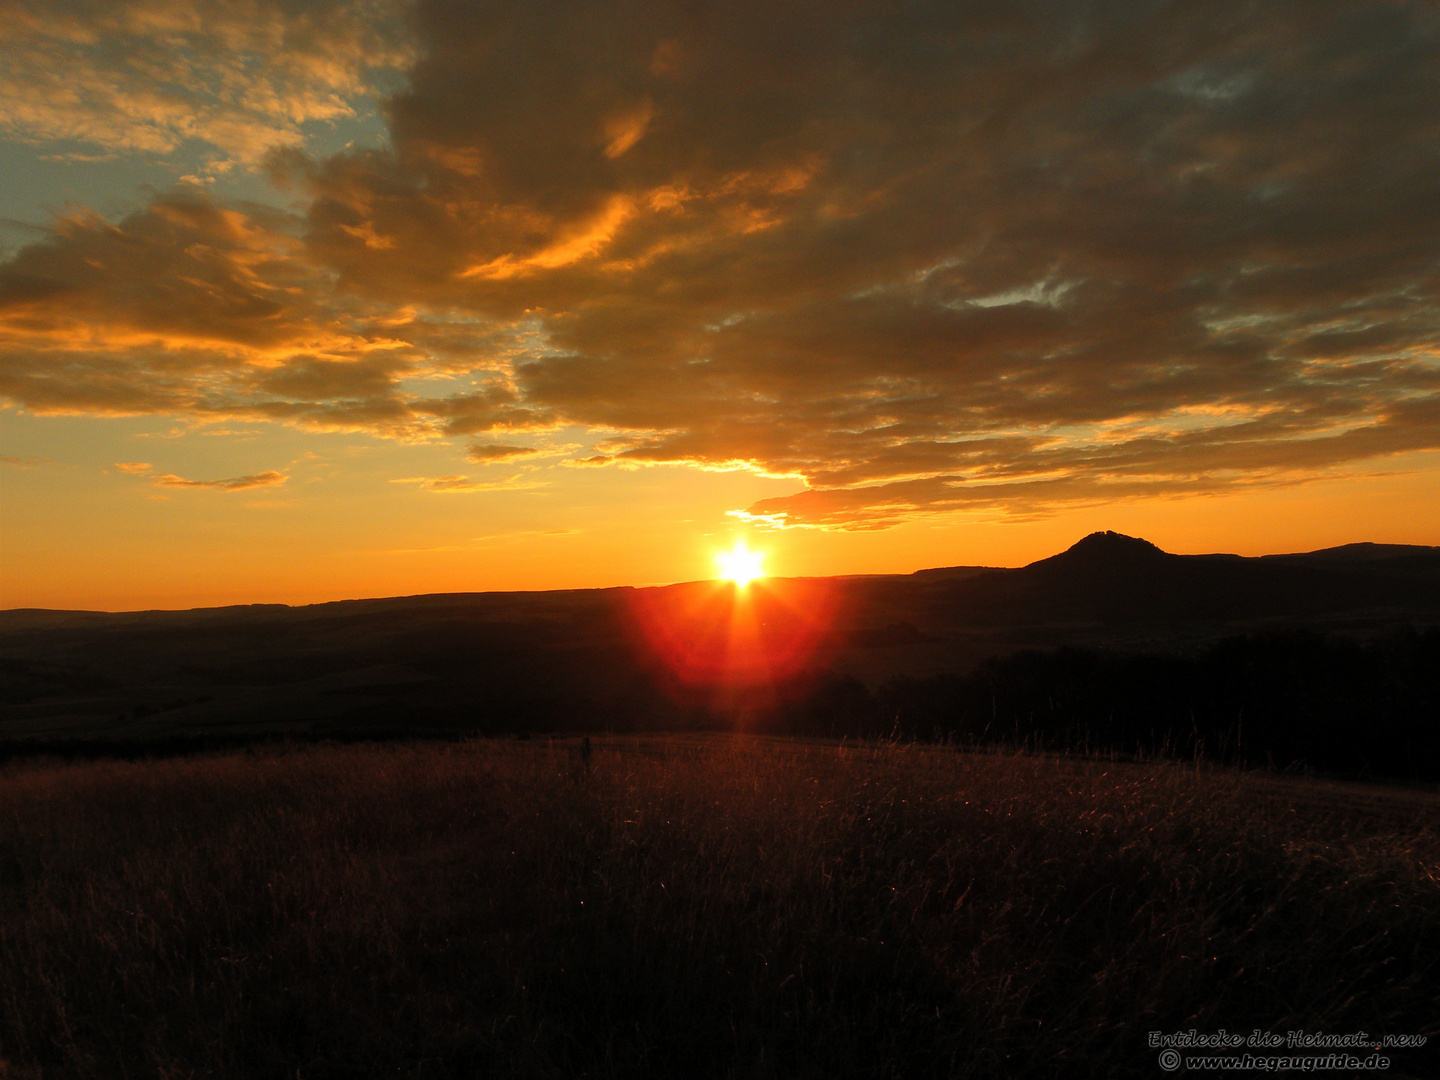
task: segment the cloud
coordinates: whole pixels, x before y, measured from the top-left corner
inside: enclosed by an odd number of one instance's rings
[[[392,332],[390,305],[356,305],[335,292],[324,270],[309,263],[287,215],[254,206],[245,211],[224,207],[202,194],[183,190],[164,195],[115,224],[85,211],[58,220],[47,239],[24,247],[0,267],[0,392],[38,413],[155,414],[279,419],[303,426],[359,429],[406,437],[450,422],[460,405],[409,404],[399,385],[404,377],[427,366],[419,347]],[[506,409],[506,392],[494,388],[488,398],[497,421],[530,413]]]
[[[174,474],[155,474],[151,463],[141,462],[121,462],[114,465],[117,470],[130,475],[148,477],[152,485],[163,487],[199,488],[233,491],[284,484],[290,478],[285,474],[271,470],[238,477],[207,481],[187,479]]]
[[[445,493],[459,493],[531,489],[544,486],[542,483],[522,480],[521,474],[514,474],[502,480],[485,482],[472,480],[465,475],[455,475],[440,477],[410,477],[393,479],[391,483],[413,483],[423,490]]]
[[[0,127],[15,138],[35,142],[65,140],[103,151],[170,154],[187,141],[207,145],[216,169],[235,162],[257,165],[270,148],[300,144],[305,124],[354,116],[360,99],[373,96],[374,73],[404,66],[413,56],[400,2],[322,0],[300,6],[277,0],[74,0],[61,4],[38,0],[3,0],[0,13],[7,40],[7,63],[0,77]],[[70,159],[92,160],[105,154],[68,152]]]
[[[283,484],[289,479],[287,475],[274,471],[265,471],[256,474],[211,481],[202,481],[186,479],[172,474],[156,475],[151,482],[157,486],[192,488],[207,488],[228,491],[234,491]]]
[[[120,223],[74,216],[0,267],[0,391],[36,410],[260,416],[304,426],[348,427],[401,438],[472,437],[471,460],[505,460],[507,433],[576,424],[604,434],[592,464],[674,462],[795,477],[805,491],[747,508],[772,520],[866,527],[980,504],[1018,507],[1302,480],[1348,463],[1437,447],[1440,391],[1440,274],[1431,239],[1440,229],[1440,28],[1423,3],[1124,3],[1085,8],[1055,0],[903,8],[857,0],[816,17],[805,5],[581,2],[492,6],[421,0],[410,17],[416,46],[405,89],[386,104],[392,146],[313,159],[294,149],[270,156],[271,174],[308,200],[302,220],[171,194]],[[472,490],[460,475],[421,481]]]
[[[482,464],[512,460],[516,458],[544,454],[544,450],[528,447],[503,444],[489,444],[473,443],[468,447],[466,455],[471,461]]]
[[[512,325],[444,312],[417,313],[414,306],[354,297],[337,288],[332,272],[308,258],[294,217],[261,206],[227,207],[199,191],[183,189],[164,194],[116,223],[82,210],[58,219],[44,240],[23,247],[0,266],[0,394],[38,413],[164,414],[206,419],[270,419],[303,427],[354,430],[408,439],[553,427],[553,409],[522,401],[509,371],[534,333],[526,319]],[[423,379],[464,377],[464,390],[439,397],[425,396]]]

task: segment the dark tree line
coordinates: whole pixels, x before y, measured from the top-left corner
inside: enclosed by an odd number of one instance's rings
[[[1128,653],[1078,648],[1022,652],[989,660],[968,674],[893,680],[875,690],[844,674],[815,672],[761,692],[717,697],[713,690],[677,684],[658,663],[643,663],[629,647],[547,650],[521,639],[500,650],[485,627],[408,641],[369,658],[343,654],[334,665],[404,661],[433,678],[429,683],[396,685],[392,694],[370,688],[349,712],[319,720],[244,733],[223,729],[145,736],[0,740],[0,759],[44,753],[69,757],[154,755],[223,749],[277,739],[357,740],[743,729],[809,736],[938,741],[974,747],[1011,747],[1052,752],[1155,756],[1282,769],[1307,768],[1340,776],[1440,781],[1440,627],[1366,640],[1299,632],[1226,638],[1193,655]],[[73,679],[68,669],[12,664],[16,694],[50,691],[56,679]],[[193,696],[133,708],[131,718],[206,698]]]
[[[1282,768],[1305,767],[1338,775],[1440,780],[1440,628],[1366,642],[1305,632],[1226,638],[1197,655],[1130,654],[1071,648],[1048,652],[1028,651],[990,660],[967,675],[894,680],[872,693],[855,679],[832,675],[815,680],[770,715],[773,729],[799,734],[950,741],[964,745],[1025,747],[1050,751],[1155,755]]]

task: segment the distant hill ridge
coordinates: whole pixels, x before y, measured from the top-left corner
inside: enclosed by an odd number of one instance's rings
[[[1074,615],[1077,606],[1098,617],[1175,617],[1177,603],[1199,618],[1247,617],[1267,613],[1266,604],[1281,604],[1274,614],[1397,601],[1403,606],[1440,604],[1440,547],[1361,542],[1308,552],[1247,557],[1233,554],[1180,555],[1167,552],[1147,540],[1107,530],[1090,533],[1066,550],[1018,568],[961,565],[923,569],[907,575],[856,575],[831,578],[842,588],[864,587],[865,583],[888,583],[903,590],[907,581],[923,586],[921,599],[933,605],[936,590],[947,596],[957,591],[994,608],[980,622],[990,623]],[[467,608],[477,602],[506,610],[577,603],[586,606],[636,590],[624,585],[617,588],[424,594],[291,605],[268,603],[190,609],[113,612],[34,608],[0,609],[0,632],[64,624],[83,626],[134,620],[196,619],[263,623],[279,615],[364,617],[382,611]],[[1418,586],[1416,596],[1404,592]]]
[[[1044,564],[1075,566],[1083,564],[1097,565],[1127,561],[1153,561],[1164,558],[1179,559],[1244,559],[1248,557],[1221,553],[1187,556],[1168,553],[1150,541],[1107,530],[1091,533],[1063,552],[1027,565],[1032,567]],[[1335,563],[1362,563],[1421,558],[1440,559],[1440,547],[1419,545],[1381,544],[1370,542],[1358,542],[1304,553],[1272,554],[1250,558]]]
[[[1251,557],[1222,553],[1186,556],[1169,553],[1147,540],[1110,530],[1091,533],[1064,551],[1028,564],[1019,570],[1042,565],[1051,565],[1067,567],[1115,565],[1164,559],[1252,559],[1322,563],[1348,563],[1359,564],[1400,560],[1421,562],[1440,561],[1440,547],[1434,546],[1359,542],[1302,553],[1282,553]],[[975,566],[930,567],[910,576],[935,579],[966,577],[1006,568]]]
[[[1098,531],[1088,535],[1065,551],[1030,564],[1029,567],[1054,566],[1070,569],[1149,562],[1171,556],[1156,545],[1146,540],[1111,531]]]
[[[947,582],[944,595],[931,601],[953,612],[973,612],[973,620],[990,626],[1094,620],[1106,623],[1170,622],[1192,620],[1225,621],[1304,617],[1344,611],[1440,611],[1440,548],[1414,545],[1353,544],[1308,553],[1251,557],[1228,554],[1182,555],[1167,553],[1149,541],[1110,531],[1092,533],[1065,551],[1017,569],[991,571]]]

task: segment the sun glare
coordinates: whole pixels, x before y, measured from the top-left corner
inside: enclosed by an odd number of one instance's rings
[[[763,576],[762,564],[765,555],[761,552],[751,551],[743,541],[738,541],[730,551],[717,553],[715,560],[720,569],[720,576],[735,583],[738,587],[744,587],[753,580]]]

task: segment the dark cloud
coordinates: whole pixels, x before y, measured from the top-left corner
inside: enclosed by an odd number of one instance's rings
[[[266,417],[314,427],[349,428],[400,436],[443,430],[462,433],[502,426],[524,426],[544,411],[521,407],[495,370],[476,393],[432,401],[401,389],[406,377],[472,369],[498,350],[492,334],[460,333],[440,319],[418,318],[401,304],[356,303],[333,290],[330,275],[307,258],[291,218],[262,207],[226,208],[195,189],[167,193],[115,225],[88,212],[58,220],[47,240],[25,247],[0,268],[0,392],[36,411],[109,414],[178,413]]]
[[[51,238],[24,248],[0,269],[0,315],[7,327],[37,335],[78,337],[97,324],[112,332],[223,345],[263,346],[317,331],[316,311],[305,292],[314,275],[295,261],[296,240],[284,234],[282,216],[271,213],[267,222],[217,205],[203,195],[181,191],[158,200],[117,226],[84,211],[56,221]]]
[[[502,382],[495,382],[474,393],[462,393],[443,398],[421,398],[409,404],[414,413],[433,419],[441,424],[446,435],[467,435],[508,428],[544,427],[554,422],[554,414],[551,409],[522,404],[514,389]]]
[[[609,432],[592,464],[629,460],[737,464],[804,481],[806,492],[749,509],[816,524],[879,523],[974,504],[1024,506],[1289,481],[1354,461],[1435,447],[1440,380],[1440,23],[1431,4],[1350,0],[1148,0],[1096,6],[1049,0],[829,4],[644,2],[498,4],[421,0],[412,18],[420,51],[405,92],[388,103],[393,148],[311,160],[292,150],[272,157],[272,171],[310,198],[299,252],[214,208],[163,202],[115,228],[89,221],[18,253],[0,275],[11,396],[55,408],[232,408],[300,423],[467,436],[569,423]],[[135,344],[37,354],[35,339],[80,302],[94,320],[191,342],[134,359]],[[226,347],[268,351],[265,362],[217,362]],[[441,374],[459,383],[430,394],[406,380]]]

